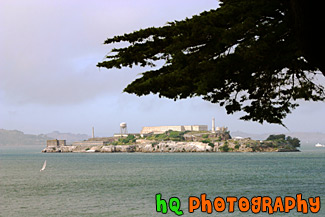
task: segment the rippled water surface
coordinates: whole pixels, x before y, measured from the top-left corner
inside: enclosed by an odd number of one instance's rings
[[[145,216],[177,216],[170,211],[165,215],[156,212],[155,195],[161,192],[162,198],[179,197],[184,216],[208,216],[198,210],[193,213],[188,213],[188,196],[199,196],[204,192],[211,201],[216,197],[234,196],[238,197],[269,196],[273,198],[280,196],[295,196],[301,192],[304,198],[320,196],[322,203],[325,198],[325,153],[324,149],[314,150],[309,150],[298,153],[165,153],[161,154],[127,153],[112,154],[92,153],[83,154],[73,153],[40,153],[41,148],[16,148],[0,147],[0,216]],[[214,211],[210,216],[270,216],[266,213],[254,214],[250,212],[240,213],[236,207],[234,213],[218,213]],[[273,216],[303,216],[293,210],[289,213],[277,213]],[[310,216],[325,216],[325,209],[321,208],[320,212]],[[47,159],[47,166],[44,172],[39,171],[43,163]]]

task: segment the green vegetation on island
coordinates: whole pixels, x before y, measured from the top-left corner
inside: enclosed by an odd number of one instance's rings
[[[113,137],[91,138],[81,142],[76,142],[71,145],[65,145],[65,140],[47,140],[47,146],[42,152],[150,152],[233,152],[286,152],[299,151],[300,144],[300,140],[283,134],[275,135],[271,135],[265,140],[255,140],[248,138],[236,137],[232,138],[229,131],[225,126],[214,131],[182,131],[172,130],[148,133],[144,134],[118,134]]]
[[[130,135],[132,134],[128,135],[127,137],[118,138],[115,142],[114,140],[111,144],[116,146],[117,145],[131,145],[135,143],[136,143],[136,136],[134,135]]]
[[[206,144],[216,151],[223,152],[251,152],[292,151],[297,151],[300,146],[300,140],[283,134],[275,135],[271,135],[265,140],[253,140],[249,138],[231,138],[229,131],[222,132],[216,133],[212,133],[208,131],[202,131],[198,132],[184,131],[182,132],[169,130],[164,133],[156,134],[150,134],[142,137],[134,135],[129,135],[126,137],[118,138],[114,141],[106,145],[133,145],[137,144],[140,140],[145,143],[150,143],[155,150],[159,149],[159,144],[165,142],[200,142]]]

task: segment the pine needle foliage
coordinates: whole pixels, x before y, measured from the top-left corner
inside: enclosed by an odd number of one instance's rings
[[[290,9],[290,1],[270,0],[222,0],[219,8],[184,20],[171,22],[162,27],[153,27],[106,39],[105,44],[128,42],[128,46],[121,48],[114,48],[103,62],[98,63],[97,67],[113,68],[132,67],[137,64],[142,67],[151,66],[152,70],[143,72],[141,77],[129,84],[123,91],[135,94],[139,96],[153,94],[176,100],[192,97],[201,97],[205,100],[224,106],[228,114],[240,111],[246,113],[241,119],[254,121],[281,124],[286,115],[298,106],[297,100],[301,100],[324,101],[324,89],[315,78],[318,68],[306,61],[295,34],[293,21]]]

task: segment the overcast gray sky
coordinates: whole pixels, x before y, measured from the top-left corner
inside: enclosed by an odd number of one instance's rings
[[[119,131],[119,123],[124,121],[128,123],[129,132],[139,132],[143,126],[190,124],[207,124],[211,128],[211,118],[215,117],[217,126],[228,126],[231,131],[241,131],[254,133],[277,132],[287,132],[282,126],[239,121],[240,113],[232,116],[226,115],[224,108],[196,98],[176,102],[166,99],[161,99],[154,95],[139,98],[122,92],[123,88],[137,77],[144,69],[139,68],[116,70],[98,69],[96,66],[112,48],[102,44],[106,38],[148,27],[165,25],[168,21],[181,20],[207,10],[218,7],[218,1],[214,0],[106,0],[1,0],[0,7],[0,128],[21,130],[27,133],[39,134],[55,131],[91,134],[91,127],[95,126],[95,134],[99,136],[108,136]],[[303,102],[301,106],[288,116],[284,121],[290,131],[325,132],[324,103]]]

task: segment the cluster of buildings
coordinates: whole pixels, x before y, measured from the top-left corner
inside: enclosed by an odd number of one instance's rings
[[[143,127],[139,134],[130,134],[142,137],[153,134],[161,134],[171,130],[173,131],[186,132],[184,131],[199,132],[208,132],[208,125],[177,125],[173,126],[161,126],[147,127]],[[94,128],[92,128],[92,138],[85,141],[74,142],[73,145],[77,146],[94,145],[106,145],[119,138],[128,136],[127,124],[123,121],[120,125],[120,133],[114,135],[114,137],[106,137],[96,138],[94,134]],[[218,134],[228,132],[228,127],[215,127],[215,120],[213,117],[212,122],[212,127],[210,132]],[[66,140],[47,140],[47,147],[55,147],[66,146]]]
[[[208,131],[208,126],[206,125],[180,125],[176,126],[163,126],[147,127],[143,127],[140,133],[141,135],[152,134],[160,134],[165,133],[165,132],[170,130],[174,131],[178,131],[182,132],[187,131]]]
[[[204,131],[208,131],[208,125],[175,125],[171,126],[161,126],[147,127],[143,127],[141,131],[140,130],[140,135],[142,136],[150,134],[161,134],[171,130],[174,131],[184,132],[187,131],[197,132]],[[229,129],[226,127],[215,127],[215,120],[213,117],[212,122],[211,134],[212,133],[221,132],[225,132]],[[124,122],[120,124],[120,134],[116,134],[113,136],[119,137],[127,135],[127,124]]]

